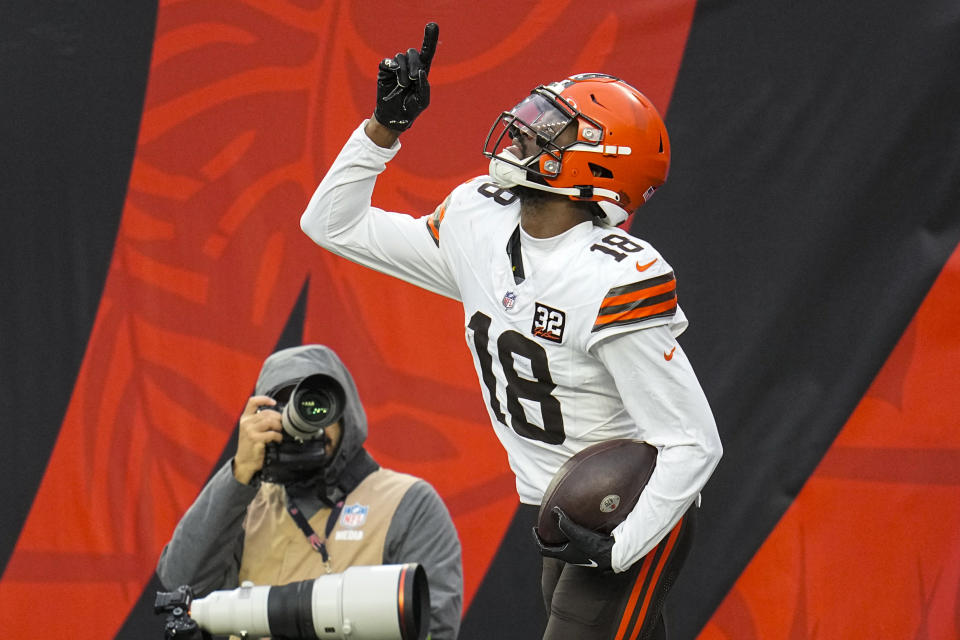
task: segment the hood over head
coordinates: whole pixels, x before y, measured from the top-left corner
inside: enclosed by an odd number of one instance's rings
[[[363,449],[368,432],[367,419],[354,380],[344,364],[333,350],[323,345],[311,344],[281,350],[270,355],[264,362],[255,387],[255,394],[272,396],[284,388],[293,386],[309,375],[320,373],[328,375],[337,380],[343,388],[346,398],[342,420],[342,438],[333,458],[324,471],[324,483],[330,489],[337,487],[348,464],[361,454],[366,460],[372,461]],[[341,496],[330,495],[328,490],[328,497],[338,500]],[[342,487],[348,493],[352,487]]]

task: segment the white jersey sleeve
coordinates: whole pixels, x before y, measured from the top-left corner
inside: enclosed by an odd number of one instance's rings
[[[364,131],[365,121],[350,137],[314,193],[300,220],[302,230],[318,245],[342,257],[439,294],[459,300],[460,293],[452,273],[434,238],[435,229],[429,224],[436,216],[413,217],[407,214],[385,211],[371,206],[371,199],[376,179],[400,148],[399,142],[389,149],[380,147],[371,141]]]
[[[667,324],[618,334],[597,344],[594,351],[613,378],[625,409],[637,426],[637,437],[658,448],[656,467],[635,508],[613,532],[612,568],[616,571],[623,571],[650,551],[670,530],[694,502],[716,466],[723,453],[714,417],[690,363]]]
[[[654,248],[644,241],[623,234],[611,233],[603,239],[617,248],[627,247],[635,252],[630,259],[619,260],[616,267],[605,270],[604,275],[613,279],[608,281],[609,287],[600,302],[594,323],[590,330],[590,336],[585,342],[585,348],[590,351],[593,346],[616,335],[653,327],[665,325],[674,337],[679,336],[687,328],[688,322],[678,303],[676,278],[672,268]],[[604,247],[603,243],[598,243],[594,247]],[[613,253],[609,245],[604,248]]]

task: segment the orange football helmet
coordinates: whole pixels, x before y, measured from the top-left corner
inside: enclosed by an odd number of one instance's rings
[[[663,120],[649,99],[624,81],[609,75],[591,73],[575,75],[559,82],[535,88],[530,95],[512,109],[501,114],[488,133],[483,152],[490,160],[489,174],[499,185],[507,188],[520,185],[566,195],[574,200],[598,202],[603,213],[602,223],[613,225],[621,224],[665,182],[670,164],[670,144]],[[522,136],[536,145],[519,144]],[[520,149],[535,149],[526,157]]]

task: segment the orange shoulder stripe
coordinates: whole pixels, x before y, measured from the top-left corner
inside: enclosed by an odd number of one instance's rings
[[[609,326],[626,323],[660,315],[667,315],[676,310],[677,303],[675,298],[652,305],[640,307],[626,311],[598,317],[593,329],[595,330]]]
[[[440,237],[439,236],[439,227],[445,215],[447,200],[445,200],[433,213],[428,216],[426,221],[427,229],[436,245],[439,246]]]
[[[676,313],[677,304],[676,281],[671,271],[658,277],[612,288],[607,293],[599,309],[592,332],[613,326],[632,323],[651,318],[672,315]]]

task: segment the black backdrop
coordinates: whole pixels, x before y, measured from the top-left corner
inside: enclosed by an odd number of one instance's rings
[[[124,202],[142,108],[154,28],[156,3],[112,1],[89,3],[54,0],[8,2],[0,29],[2,99],[2,154],[3,224],[7,247],[1,252],[3,309],[0,331],[0,380],[3,390],[0,413],[16,418],[5,422],[6,444],[0,450],[1,468],[13,470],[15,481],[2,483],[0,494],[5,516],[0,535],[0,567],[6,565],[57,436],[83,356],[99,303]]]
[[[701,627],[820,460],[893,347],[957,242],[960,229],[960,16],[951,2],[700,2],[667,120],[675,144],[693,151],[676,159],[670,179],[687,186],[641,223],[655,245],[684,264],[684,300],[691,317],[708,319],[713,327],[692,332],[686,341],[724,432],[725,459],[704,494],[702,535],[690,562],[711,578],[679,581],[676,599],[696,600],[696,593],[709,592],[704,608],[676,621],[681,637],[690,637]],[[689,209],[707,212],[679,235],[673,220]]]
[[[669,187],[646,207],[633,227],[678,265],[685,311],[697,321],[684,342],[718,416],[726,456],[704,495],[702,525],[691,563],[699,569],[678,582],[671,625],[679,638],[692,638],[701,629],[830,445],[894,345],[960,237],[960,12],[954,0],[778,3],[742,0],[699,2],[667,117],[675,152]],[[12,552],[65,411],[98,304],[125,195],[145,89],[156,5],[112,0],[92,3],[45,0],[7,5],[0,38],[3,91],[1,129],[4,245],[0,337],[0,405],[5,425],[0,460],[9,477],[1,485],[0,570]],[[514,553],[521,531],[512,529],[464,621],[464,637],[482,637],[481,629],[519,599],[503,583],[520,556]],[[158,626],[151,612],[137,607],[119,637],[149,637]],[[295,342],[298,308],[284,340]],[[528,637],[522,627],[497,637]],[[143,602],[153,599],[149,584]]]

